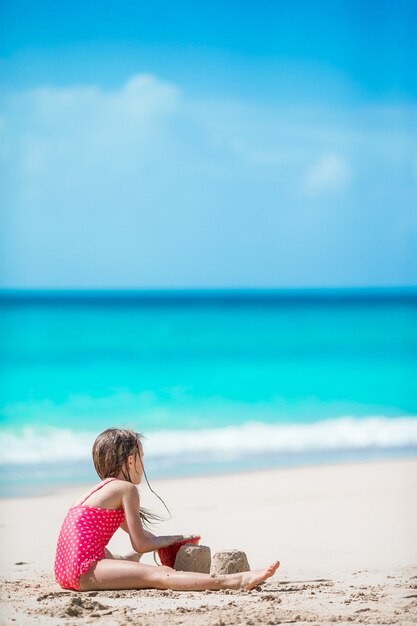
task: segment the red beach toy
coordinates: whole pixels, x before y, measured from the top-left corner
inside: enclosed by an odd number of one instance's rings
[[[172,568],[174,567],[176,556],[181,546],[188,544],[193,544],[198,545],[198,544],[202,536],[190,536],[190,537],[176,542],[168,547],[160,548],[157,551],[162,565],[168,566]]]

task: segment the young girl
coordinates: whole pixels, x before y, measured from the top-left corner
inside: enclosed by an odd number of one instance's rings
[[[96,438],[93,447],[93,459],[96,471],[103,481],[70,509],[63,522],[58,540],[55,562],[55,579],[62,588],[80,591],[153,588],[177,590],[192,590],[251,589],[274,574],[279,565],[278,560],[265,569],[212,577],[208,574],[177,571],[169,567],[139,564],[141,553],[154,551],[186,538],[182,535],[168,536],[156,536],[144,529],[142,524],[157,519],[151,512],[139,508],[139,495],[136,485],[140,484],[144,471],[142,460],[144,455],[140,435],[132,431],[112,428],[105,431]],[[119,526],[128,533],[134,552],[122,557],[113,556],[105,547]]]

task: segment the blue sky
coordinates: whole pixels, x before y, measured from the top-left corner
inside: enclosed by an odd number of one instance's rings
[[[1,90],[0,113],[1,286],[8,287],[273,287],[416,285],[417,281],[417,46],[413,34],[417,20],[417,5],[413,2],[244,2],[107,2],[33,2],[1,2],[0,49]]]

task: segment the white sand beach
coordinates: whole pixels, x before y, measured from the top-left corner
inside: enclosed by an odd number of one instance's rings
[[[38,497],[1,500],[1,551],[2,591],[1,624],[75,624],[90,623],[100,617],[101,625],[122,624],[217,624],[341,623],[410,624],[417,622],[417,460],[410,460],[282,469],[218,476],[151,481],[153,487],[169,506],[173,518],[155,527],[156,534],[187,533],[202,535],[201,543],[210,547],[213,554],[221,549],[236,548],[246,551],[251,568],[259,568],[279,558],[281,566],[276,575],[254,591],[200,592],[140,591],[79,593],[61,590],[53,580],[54,551],[59,528],[68,508],[87,488],[66,488]],[[122,554],[131,550],[128,536],[120,529],[111,541],[110,550]],[[144,484],[140,489],[143,505],[162,513],[162,506]],[[142,562],[153,563],[152,555],[146,555]]]

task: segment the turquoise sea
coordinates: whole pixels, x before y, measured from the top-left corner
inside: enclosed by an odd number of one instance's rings
[[[410,456],[417,455],[417,288],[397,289],[222,291],[57,292],[0,291],[0,418],[0,494],[18,495],[30,489],[49,488],[56,484],[95,481],[90,456],[91,442],[100,431],[114,424],[131,427],[145,433],[145,459],[149,477],[232,471],[258,468]]]

